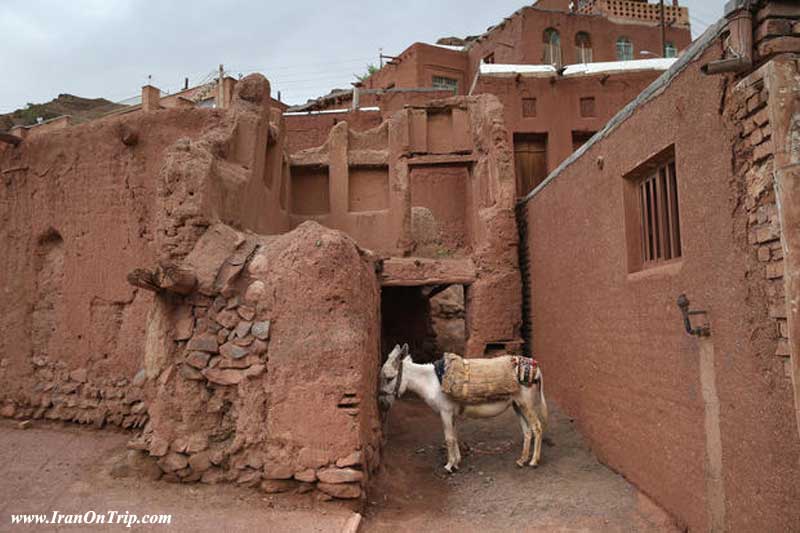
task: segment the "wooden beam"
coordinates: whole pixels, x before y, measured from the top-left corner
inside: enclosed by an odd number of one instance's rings
[[[380,276],[381,286],[433,286],[457,284],[468,285],[473,283],[477,276],[475,265],[470,259],[445,259],[441,260],[421,258],[391,258],[383,260]]]
[[[160,292],[165,291],[183,295],[189,294],[193,291],[197,284],[196,275],[190,270],[172,263],[162,262],[155,270],[140,269],[136,269],[129,273],[127,277],[128,282],[134,286],[155,292]]]
[[[6,132],[0,132],[0,142],[4,142],[15,146],[19,145],[23,139],[19,137]]]

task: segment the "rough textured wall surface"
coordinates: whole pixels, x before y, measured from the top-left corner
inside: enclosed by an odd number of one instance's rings
[[[152,297],[128,285],[124,277],[135,264],[157,258],[157,177],[166,152],[177,140],[193,138],[221,123],[222,115],[215,111],[170,110],[154,115],[141,114],[118,121],[101,121],[36,136],[0,153],[0,219],[0,239],[4,252],[0,260],[0,284],[4,293],[0,303],[0,350],[3,359],[0,380],[6,414],[64,419],[100,424],[107,422],[128,426],[143,422],[136,392],[126,397],[130,383],[139,368],[145,321]],[[135,145],[124,144],[131,132],[140,132]]]
[[[721,520],[730,531],[788,531],[796,529],[800,448],[796,437],[791,384],[780,356],[780,325],[779,284],[769,281],[780,271],[769,189],[769,141],[764,121],[755,118],[765,102],[756,84],[734,94],[730,77],[704,77],[698,67],[720,57],[721,44],[714,44],[650,100],[558,174],[525,203],[533,349],[549,379],[549,392],[575,417],[601,459],[640,487],[690,529],[706,530]],[[674,147],[683,251],[680,260],[645,270],[631,270],[630,230],[626,230],[625,178],[669,147]],[[685,333],[675,301],[684,292],[694,308],[707,311],[712,337],[700,340]]]
[[[292,154],[292,223],[297,224],[310,219],[345,232],[362,245],[384,258],[407,257],[427,259],[425,265],[444,264],[450,260],[462,260],[474,269],[474,276],[466,282],[446,276],[432,280],[422,276],[400,283],[407,286],[466,284],[466,355],[482,356],[490,345],[515,351],[521,347],[520,326],[521,285],[517,255],[518,237],[514,212],[515,188],[512,152],[500,102],[492,94],[474,97],[455,97],[404,108],[373,130],[353,132],[346,122],[335,125],[324,145]]]
[[[232,110],[175,109],[126,115],[32,136],[16,147],[0,150],[2,221],[0,237],[4,250],[0,282],[5,294],[0,304],[2,408],[4,416],[47,418],[130,427],[143,425],[147,421],[146,404],[141,403],[145,373],[140,371],[152,296],[126,283],[126,275],[137,266],[183,257],[212,223],[219,219],[240,227],[267,232],[284,230],[288,219],[277,209],[264,209],[276,196],[266,185],[271,172],[281,172],[280,123],[270,125],[269,85],[261,76],[245,78],[238,86]]]
[[[379,293],[373,265],[349,237],[309,221],[290,233],[270,238],[236,232],[226,225],[214,225],[200,239],[181,265],[197,275],[196,289],[186,296],[158,295],[158,320],[151,320],[148,334],[161,346],[164,357],[148,359],[147,374],[153,376],[145,389],[151,420],[132,445],[155,456],[168,481],[215,483],[227,481],[246,486],[259,486],[267,492],[284,492],[302,486],[338,498],[359,498],[369,474],[378,464],[380,421],[376,404],[379,361]]]

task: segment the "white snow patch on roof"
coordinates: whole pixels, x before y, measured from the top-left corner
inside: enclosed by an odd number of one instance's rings
[[[571,65],[567,66],[564,72],[564,76],[577,75],[585,75],[610,72],[644,70],[668,70],[675,62],[678,58],[657,58],[655,59],[649,59],[622,61],[589,63]]]
[[[282,116],[300,116],[309,115],[332,114],[350,113],[354,110],[351,108],[344,108],[342,109],[332,109],[324,110],[284,112]],[[357,110],[359,111],[364,112],[380,112],[380,107],[362,107]]]
[[[653,70],[668,70],[678,58],[658,58],[652,59],[589,63],[564,66],[563,77],[630,71]],[[557,69],[551,65],[511,64],[488,64],[482,63],[480,67],[480,75],[520,74],[548,76],[557,74]]]
[[[480,74],[487,74],[556,74],[556,68],[551,65],[514,64],[510,64],[482,63],[480,66]]]
[[[422,43],[427,45],[432,46],[438,47],[454,51],[460,51],[458,52],[464,51],[465,47],[463,46],[444,45],[440,44],[428,43]]]

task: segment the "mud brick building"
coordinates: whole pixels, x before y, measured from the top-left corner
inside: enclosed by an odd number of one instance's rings
[[[60,120],[0,136],[0,245],[0,415],[118,426],[132,431],[130,446],[156,461],[166,481],[239,484],[272,493],[298,489],[336,498],[364,499],[382,456],[376,380],[382,358],[395,342],[409,342],[418,361],[431,360],[446,342],[473,358],[514,351],[535,354],[548,378],[548,395],[574,419],[600,460],[630,480],[669,513],[680,528],[696,531],[795,531],[800,520],[800,314],[798,310],[800,81],[800,9],[793,1],[730,1],[726,16],[688,47],[680,39],[686,10],[670,5],[680,57],[577,65],[524,64],[548,50],[539,47],[487,63],[491,43],[542,16],[566,35],[584,22],[655,33],[651,4],[609,0],[577,3],[572,14],[559,2],[538,2],[459,50],[441,49],[475,80],[472,96],[432,87],[386,87],[330,96],[302,111],[274,108],[267,79],[253,74],[219,92],[217,108],[199,106],[200,100],[165,100],[154,87],[144,87],[141,107],[83,124]],[[551,141],[536,179],[521,179],[519,140],[545,134]],[[557,123],[551,102],[567,99],[574,114]],[[611,41],[592,49],[592,59],[613,53]],[[341,110],[348,97],[371,105]],[[644,88],[636,95],[621,90],[625,84]]]
[[[325,111],[355,109],[365,105],[378,107],[372,115],[385,106],[375,95],[408,95],[410,91],[418,91],[417,99],[427,90],[437,89],[459,94],[495,94],[504,105],[506,122],[514,145],[518,195],[523,196],[535,186],[670,65],[670,60],[658,61],[653,58],[673,58],[691,42],[688,9],[675,5],[665,6],[666,27],[663,51],[659,6],[645,1],[621,0],[577,3],[561,0],[543,1],[522,8],[479,36],[441,39],[439,44],[414,43],[353,90],[340,92],[291,109],[296,112]],[[361,124],[363,115],[353,113],[353,124]],[[291,117],[288,121],[291,129],[297,118]],[[319,117],[317,124],[327,119]]]

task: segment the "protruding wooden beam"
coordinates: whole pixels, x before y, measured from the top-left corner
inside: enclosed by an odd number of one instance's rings
[[[22,138],[12,134],[5,132],[0,131],[0,142],[4,142],[15,146],[19,145],[23,140]]]
[[[127,277],[128,282],[134,286],[155,292],[160,292],[165,291],[183,295],[190,294],[195,288],[197,284],[197,278],[193,271],[184,267],[168,262],[161,262],[157,268],[153,270],[141,269],[136,269],[129,273]]]

